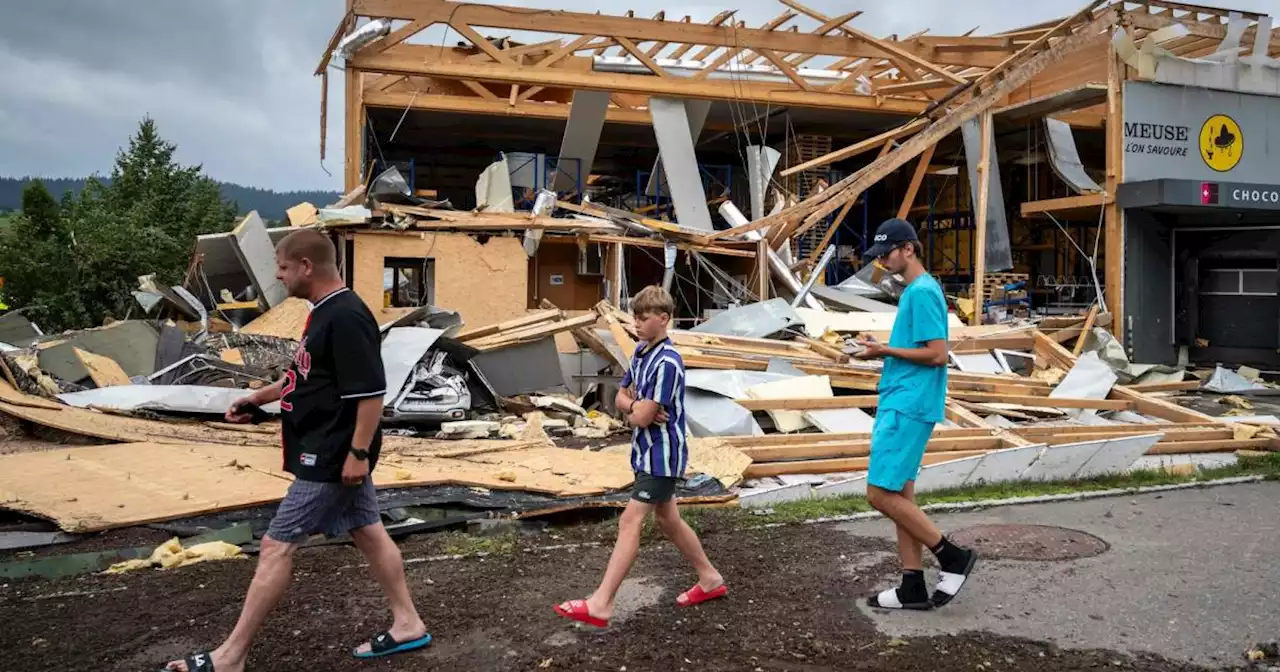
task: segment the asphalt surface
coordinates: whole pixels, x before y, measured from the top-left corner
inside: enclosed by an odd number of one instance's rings
[[[897,637],[946,634],[977,630],[1050,641],[1064,648],[1098,648],[1149,652],[1208,666],[1239,665],[1251,644],[1280,638],[1280,483],[1269,482],[1073,502],[1002,507],[977,512],[934,517],[945,533],[972,525],[1008,523],[1061,526],[1094,534],[1109,543],[1109,550],[1093,558],[1048,562],[984,559],[958,598],[946,607],[927,613],[879,612],[863,606],[883,633]],[[882,519],[844,524],[841,529],[857,536],[891,537],[892,525]],[[932,568],[926,568],[931,587],[936,576]],[[898,576],[885,576],[886,587],[896,582]]]

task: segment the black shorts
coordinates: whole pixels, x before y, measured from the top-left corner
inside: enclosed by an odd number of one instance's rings
[[[632,499],[647,504],[660,504],[669,501],[673,498],[677,485],[682,479],[671,477],[661,477],[642,472],[635,474],[635,479],[632,491]]]

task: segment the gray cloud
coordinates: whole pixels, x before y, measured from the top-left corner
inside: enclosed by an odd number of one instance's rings
[[[208,2],[66,0],[6,3],[0,33],[0,175],[76,176],[107,172],[116,153],[145,114],[156,120],[164,137],[178,145],[178,161],[203,164],[207,173],[218,179],[267,188],[340,188],[342,151],[342,77],[331,77],[327,175],[318,155],[320,80],[311,73],[344,7],[342,0],[219,0]],[[867,12],[853,24],[874,35],[909,34],[929,27],[934,34],[957,34],[978,26],[981,35],[1063,16],[1077,9],[1083,0],[899,0],[892,2],[857,2]],[[740,0],[738,18],[758,26],[786,8],[772,0]],[[700,3],[668,6],[668,21],[688,14],[705,22],[723,6]],[[633,6],[623,0],[592,0],[574,9],[620,14]],[[849,10],[842,0],[813,0],[809,5],[831,16]],[[566,7],[562,0],[508,0],[508,4],[549,8]],[[1275,0],[1234,0],[1241,9],[1265,11]]]

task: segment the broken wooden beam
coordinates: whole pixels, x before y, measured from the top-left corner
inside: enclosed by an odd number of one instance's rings
[[[868,469],[869,457],[816,460],[806,460],[752,464],[744,472],[744,478],[757,478],[789,474],[826,473],[861,471]],[[990,451],[977,450],[933,453],[926,452],[922,460],[922,466],[982,455]]]

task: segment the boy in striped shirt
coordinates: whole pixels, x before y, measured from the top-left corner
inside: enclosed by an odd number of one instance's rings
[[[633,429],[631,464],[636,474],[631,499],[619,520],[619,535],[603,579],[596,591],[585,600],[572,600],[555,606],[555,611],[562,616],[598,627],[607,627],[613,611],[616,593],[637,557],[643,520],[653,511],[660,531],[672,541],[696,570],[699,582],[676,598],[679,606],[691,606],[727,594],[723,579],[709,561],[695,533],[681,518],[673,494],[685,471],[688,459],[687,434],[684,409],[685,375],[683,361],[667,335],[675,304],[670,294],[659,286],[647,286],[633,299],[632,309],[640,342],[614,402],[617,408],[625,414]]]

